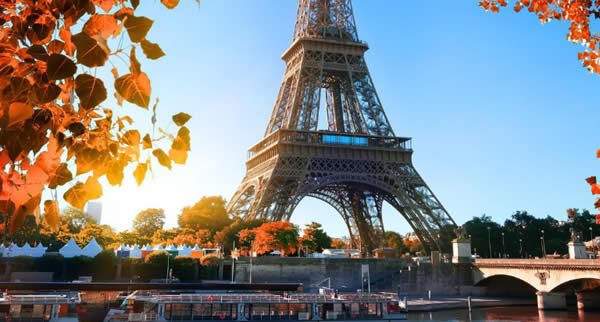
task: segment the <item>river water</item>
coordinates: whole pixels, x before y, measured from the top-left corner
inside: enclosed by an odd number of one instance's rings
[[[554,321],[559,322],[582,321],[600,321],[600,312],[588,312],[578,311],[573,307],[566,311],[540,311],[534,306],[513,306],[509,307],[474,308],[470,315],[468,310],[447,310],[431,312],[409,312],[407,315],[408,320],[415,321],[429,320],[430,321]]]

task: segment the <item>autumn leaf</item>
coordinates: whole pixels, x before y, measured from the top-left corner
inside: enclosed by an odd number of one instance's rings
[[[146,36],[153,23],[153,20],[143,17],[129,16],[126,21],[124,25],[132,42],[139,42],[145,39]]]
[[[597,195],[595,194],[600,194],[600,186],[596,184],[592,184],[591,186],[591,190],[592,194]]]
[[[174,8],[178,5],[179,1],[180,0],[161,0],[161,3],[166,7],[169,9],[173,9]]]
[[[48,60],[49,56],[46,50],[43,46],[39,45],[32,45],[27,49],[27,53],[33,57],[34,58],[42,61],[46,61]]]
[[[44,203],[44,214],[45,212],[44,219],[45,219],[47,223],[53,231],[57,231],[59,226],[59,218],[58,205],[56,201],[50,200],[46,200]]]
[[[24,222],[26,216],[34,213],[36,208],[38,208],[41,201],[41,194],[39,194],[33,197],[32,197],[25,203],[16,207],[16,211],[13,214],[10,219],[9,233],[12,235],[21,227]]]
[[[186,163],[187,157],[187,152],[186,150],[182,150],[176,149],[171,148],[169,151],[169,157],[174,163],[183,165]]]
[[[89,36],[85,32],[80,32],[71,38],[77,49],[77,55],[76,55],[78,62],[88,67],[92,67],[103,66],[108,58],[108,53],[99,45],[97,41]]]
[[[188,114],[182,112],[172,116],[172,118],[175,124],[180,127],[185,125],[191,118],[192,117]]]
[[[24,121],[28,119],[33,115],[34,111],[32,107],[28,104],[23,103],[19,102],[16,102],[9,105],[9,121],[8,125],[9,127],[16,124]]]
[[[60,186],[65,184],[73,179],[72,173],[68,170],[67,165],[66,163],[61,163],[52,177],[51,175],[51,179],[48,185],[48,188],[53,189],[54,189],[58,186]]]
[[[158,44],[145,40],[144,39],[141,43],[141,45],[142,49],[147,58],[152,59],[158,59],[161,57],[165,56],[165,54],[162,50]]]
[[[53,54],[49,56],[47,63],[47,68],[46,72],[49,80],[58,80],[73,76],[77,70],[76,64],[71,60],[65,56],[60,54]]]
[[[149,134],[146,134],[143,138],[142,142],[143,144],[143,149],[148,149],[152,148],[152,141]]]
[[[63,197],[65,201],[66,201],[74,207],[82,210],[88,200],[87,195],[84,184],[78,181],[76,184],[64,193]]]
[[[65,43],[59,40],[55,39],[51,41],[50,42],[47,46],[48,52],[51,54],[58,54],[63,51],[64,47],[65,47]]]
[[[82,30],[85,33],[90,37],[96,39],[94,40],[99,40],[99,35],[101,35],[103,39],[108,39],[115,31],[117,28],[117,19],[113,15],[99,14],[93,14],[85,24]]]
[[[111,9],[113,6],[115,1],[113,0],[91,0],[92,3],[98,6],[108,13]]]
[[[138,164],[133,174],[138,185],[138,186],[141,185],[144,180],[147,170],[147,166],[145,163],[142,163]]]
[[[67,127],[67,131],[68,129],[74,137],[77,137],[85,133],[86,129],[86,127],[80,122],[73,122]]]
[[[124,99],[143,108],[148,108],[151,91],[150,81],[145,73],[142,72],[136,75],[134,74],[127,74],[120,77],[115,81],[115,88],[120,96]]]
[[[596,184],[596,177],[594,176],[590,176],[592,177],[589,177],[586,179],[587,183],[591,185]]]
[[[87,74],[81,74],[77,76],[75,82],[76,86],[75,91],[80,100],[81,106],[85,109],[90,109],[96,106],[102,102],[107,98],[107,91],[102,81],[99,79]]]
[[[114,160],[109,163],[108,170],[106,176],[110,184],[114,186],[117,185],[121,185],[124,176],[123,173],[123,167],[120,161],[116,160]]]
[[[123,138],[123,142],[128,145],[132,146],[136,146],[140,144],[140,135],[139,131],[135,130],[129,130],[124,134]]]
[[[33,91],[35,101],[39,104],[44,104],[50,102],[54,100],[58,97],[61,92],[61,88],[53,83],[51,83],[46,86],[42,86],[38,85],[34,86]]]
[[[154,149],[152,153],[158,160],[161,165],[168,168],[169,169],[171,169],[171,161],[165,152],[161,149]]]

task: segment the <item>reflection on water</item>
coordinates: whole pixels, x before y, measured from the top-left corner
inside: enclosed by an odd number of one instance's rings
[[[446,321],[553,321],[559,322],[580,321],[600,321],[600,312],[588,312],[578,311],[574,308],[571,308],[567,311],[540,311],[534,306],[528,306],[524,307],[501,307],[481,308],[473,309],[470,315],[467,310],[449,310],[433,312],[416,312],[407,314],[408,320],[416,321],[423,320]]]

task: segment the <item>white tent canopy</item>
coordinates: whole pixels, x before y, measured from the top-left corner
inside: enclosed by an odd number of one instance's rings
[[[141,250],[137,244],[136,244],[132,246],[130,250],[130,257],[133,258],[141,258]]]
[[[71,238],[68,243],[63,246],[58,252],[66,258],[71,258],[77,256],[82,255],[82,251],[76,243],[74,239],[72,238]]]
[[[97,242],[95,238],[93,238],[82,250],[82,254],[89,257],[94,257],[102,251],[102,249]]]

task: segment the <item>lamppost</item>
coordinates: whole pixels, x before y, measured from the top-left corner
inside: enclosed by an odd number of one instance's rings
[[[502,237],[503,253],[503,254],[502,258],[506,258],[505,242],[504,235],[506,234],[503,232],[501,233]]]
[[[492,254],[491,241],[491,228],[489,225],[487,228],[488,232],[488,236],[489,252],[489,257],[492,258]]]
[[[542,254],[542,258],[545,258],[546,254],[545,243],[544,234],[544,230],[541,230],[541,232],[542,236],[540,238],[541,242]]]
[[[522,244],[522,240],[520,237],[519,241],[520,245],[520,257],[523,258],[523,251]]]

